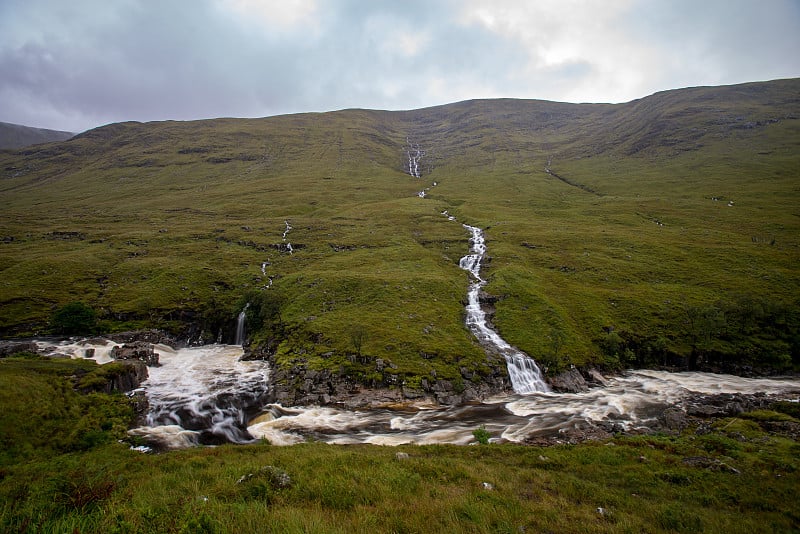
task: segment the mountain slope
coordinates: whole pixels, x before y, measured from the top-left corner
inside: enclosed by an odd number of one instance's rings
[[[2,122],[0,122],[0,149],[14,149],[23,148],[31,145],[50,142],[64,141],[70,139],[75,134],[68,132],[37,128]]]
[[[479,100],[405,112],[357,110],[253,119],[114,124],[86,132],[64,143],[1,153],[3,211],[0,219],[2,287],[0,327],[7,336],[42,331],[54,309],[79,299],[96,308],[106,330],[158,325],[193,337],[231,340],[236,314],[251,301],[250,338],[274,350],[279,365],[330,369],[365,383],[406,383],[421,387],[434,380],[479,381],[503,366],[487,356],[462,323],[468,281],[457,260],[468,252],[467,231],[440,213],[485,229],[490,260],[484,268],[494,323],[504,337],[555,371],[570,363],[607,365],[705,364],[786,366],[798,361],[798,179],[800,171],[800,80],[782,80],[737,86],[669,91],[625,104],[572,104],[522,100]],[[408,175],[408,143],[423,150],[420,179]]]

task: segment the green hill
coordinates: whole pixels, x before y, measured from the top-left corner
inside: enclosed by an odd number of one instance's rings
[[[463,324],[467,278],[457,262],[469,249],[463,222],[485,228],[490,259],[484,270],[496,327],[504,337],[555,372],[569,363],[607,366],[658,365],[791,368],[800,362],[798,259],[800,255],[800,79],[669,91],[624,104],[571,104],[529,100],[479,100],[405,112],[357,110],[263,118],[115,124],[88,131],[68,141],[0,153],[0,240],[0,333],[7,337],[44,333],[55,310],[79,300],[96,310],[101,331],[158,327],[195,339],[232,341],[236,314],[250,301],[248,329],[251,342],[275,352],[279,366],[303,360],[311,368],[328,368],[372,385],[429,376],[454,380],[491,373],[486,355]],[[408,142],[422,148],[421,180],[406,173]],[[440,214],[444,209],[459,219],[457,224]],[[425,199],[416,193],[434,182]],[[388,370],[375,368],[379,357]]]

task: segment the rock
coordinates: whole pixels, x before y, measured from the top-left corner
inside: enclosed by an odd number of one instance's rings
[[[608,381],[596,368],[590,368],[584,371],[584,377],[590,384],[600,386],[608,386]]]
[[[81,386],[83,392],[95,391],[109,393],[116,391],[127,393],[139,388],[142,382],[148,378],[148,373],[146,365],[143,362],[135,360],[119,362],[120,368],[106,374],[104,382],[100,383],[95,382],[87,387]],[[147,411],[146,396],[141,399],[137,399],[134,408],[137,413],[141,410]],[[76,372],[76,376],[80,376]]]
[[[148,330],[140,330],[116,333],[108,335],[108,339],[118,343],[128,344],[136,342],[147,342],[153,344],[164,344],[174,348],[180,345],[176,340],[164,332],[153,329]]]
[[[584,392],[588,390],[586,382],[580,372],[574,367],[573,367],[555,376],[549,378],[550,385],[555,391],[560,392],[573,393]]]
[[[284,489],[289,487],[293,484],[291,478],[285,470],[274,466],[269,465],[261,467],[256,473],[248,473],[240,477],[235,484],[240,485],[255,479],[265,480],[273,489]]]
[[[137,387],[127,393],[133,405],[137,423],[136,426],[144,426],[146,423],[146,418],[149,411],[149,403],[145,391],[141,389]],[[146,366],[142,366],[144,369],[146,373]],[[145,374],[145,379],[148,377]]]
[[[684,430],[688,426],[689,422],[686,411],[679,407],[675,406],[671,406],[664,410],[664,411],[659,419],[665,428],[671,431],[680,432]]]
[[[148,366],[159,366],[159,355],[154,351],[153,344],[147,342],[137,341],[130,344],[125,344],[120,347],[113,347],[109,354],[112,359],[119,360],[137,360],[143,362]]]
[[[734,474],[740,474],[739,470],[731,466],[730,466],[718,459],[704,456],[696,456],[690,457],[683,458],[682,463],[688,466],[693,467],[702,468],[714,471],[728,472]]]
[[[38,346],[33,342],[25,342],[3,341],[0,344],[0,358],[6,357],[23,352],[38,353]]]

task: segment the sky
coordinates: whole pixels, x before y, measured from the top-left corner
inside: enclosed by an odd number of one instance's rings
[[[189,120],[220,117],[255,117],[350,108],[413,109],[477,98],[526,98],[574,102],[625,102],[663,90],[702,85],[721,85],[800,76],[800,0],[182,0],[0,0],[0,121],[75,132],[118,121]]]

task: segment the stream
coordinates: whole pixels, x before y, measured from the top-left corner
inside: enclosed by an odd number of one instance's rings
[[[760,394],[800,400],[800,378],[752,378],[710,373],[633,370],[616,377],[609,377],[606,385],[581,393],[554,393],[545,391],[500,395],[478,402],[457,406],[444,406],[423,402],[359,410],[345,409],[333,406],[310,406],[288,407],[269,403],[269,368],[265,361],[240,361],[244,350],[239,346],[218,344],[177,349],[155,344],[161,366],[148,368],[151,376],[142,385],[151,404],[146,424],[129,432],[163,448],[177,449],[201,444],[246,443],[264,438],[274,445],[290,445],[310,440],[334,444],[469,444],[475,442],[473,431],[483,426],[491,435],[493,442],[524,442],[542,438],[560,438],[575,430],[598,428],[617,428],[629,432],[649,432],[666,407],[687,401],[697,394]],[[72,357],[91,356],[99,361],[111,361],[107,353],[118,343],[93,339],[60,343],[39,343],[41,352]]]
[[[288,407],[270,403],[269,367],[266,361],[242,361],[246,306],[237,320],[237,345],[218,344],[175,349],[165,345],[154,345],[161,365],[148,368],[149,378],[141,384],[150,404],[145,423],[129,432],[161,448],[174,449],[204,444],[249,443],[263,438],[274,445],[289,445],[311,440],[335,444],[375,444],[384,445],[449,443],[464,445],[476,442],[473,432],[483,426],[495,442],[528,442],[532,440],[553,438],[593,428],[620,429],[630,432],[651,430],[666,407],[688,401],[695,395],[732,394],[776,395],[800,401],[800,378],[756,379],[710,373],[633,370],[607,380],[604,385],[582,393],[552,393],[534,360],[505,341],[489,324],[479,298],[486,283],[480,274],[486,251],[485,235],[480,228],[463,224],[470,235],[468,253],[460,259],[459,266],[470,274],[466,310],[466,325],[486,350],[504,356],[514,392],[459,406],[441,406],[428,401],[359,410],[345,409],[333,406],[310,406]],[[119,343],[95,338],[60,342],[37,341],[40,352],[56,357],[92,358],[103,364],[111,361],[110,352]],[[407,139],[408,174],[420,179],[420,161],[425,152]],[[287,237],[292,228],[287,219],[282,239],[289,254],[294,251]],[[261,273],[267,277],[268,260],[261,264]],[[457,219],[445,211],[441,213],[453,222]],[[264,290],[273,284],[271,275]],[[418,193],[424,198],[429,188]]]

